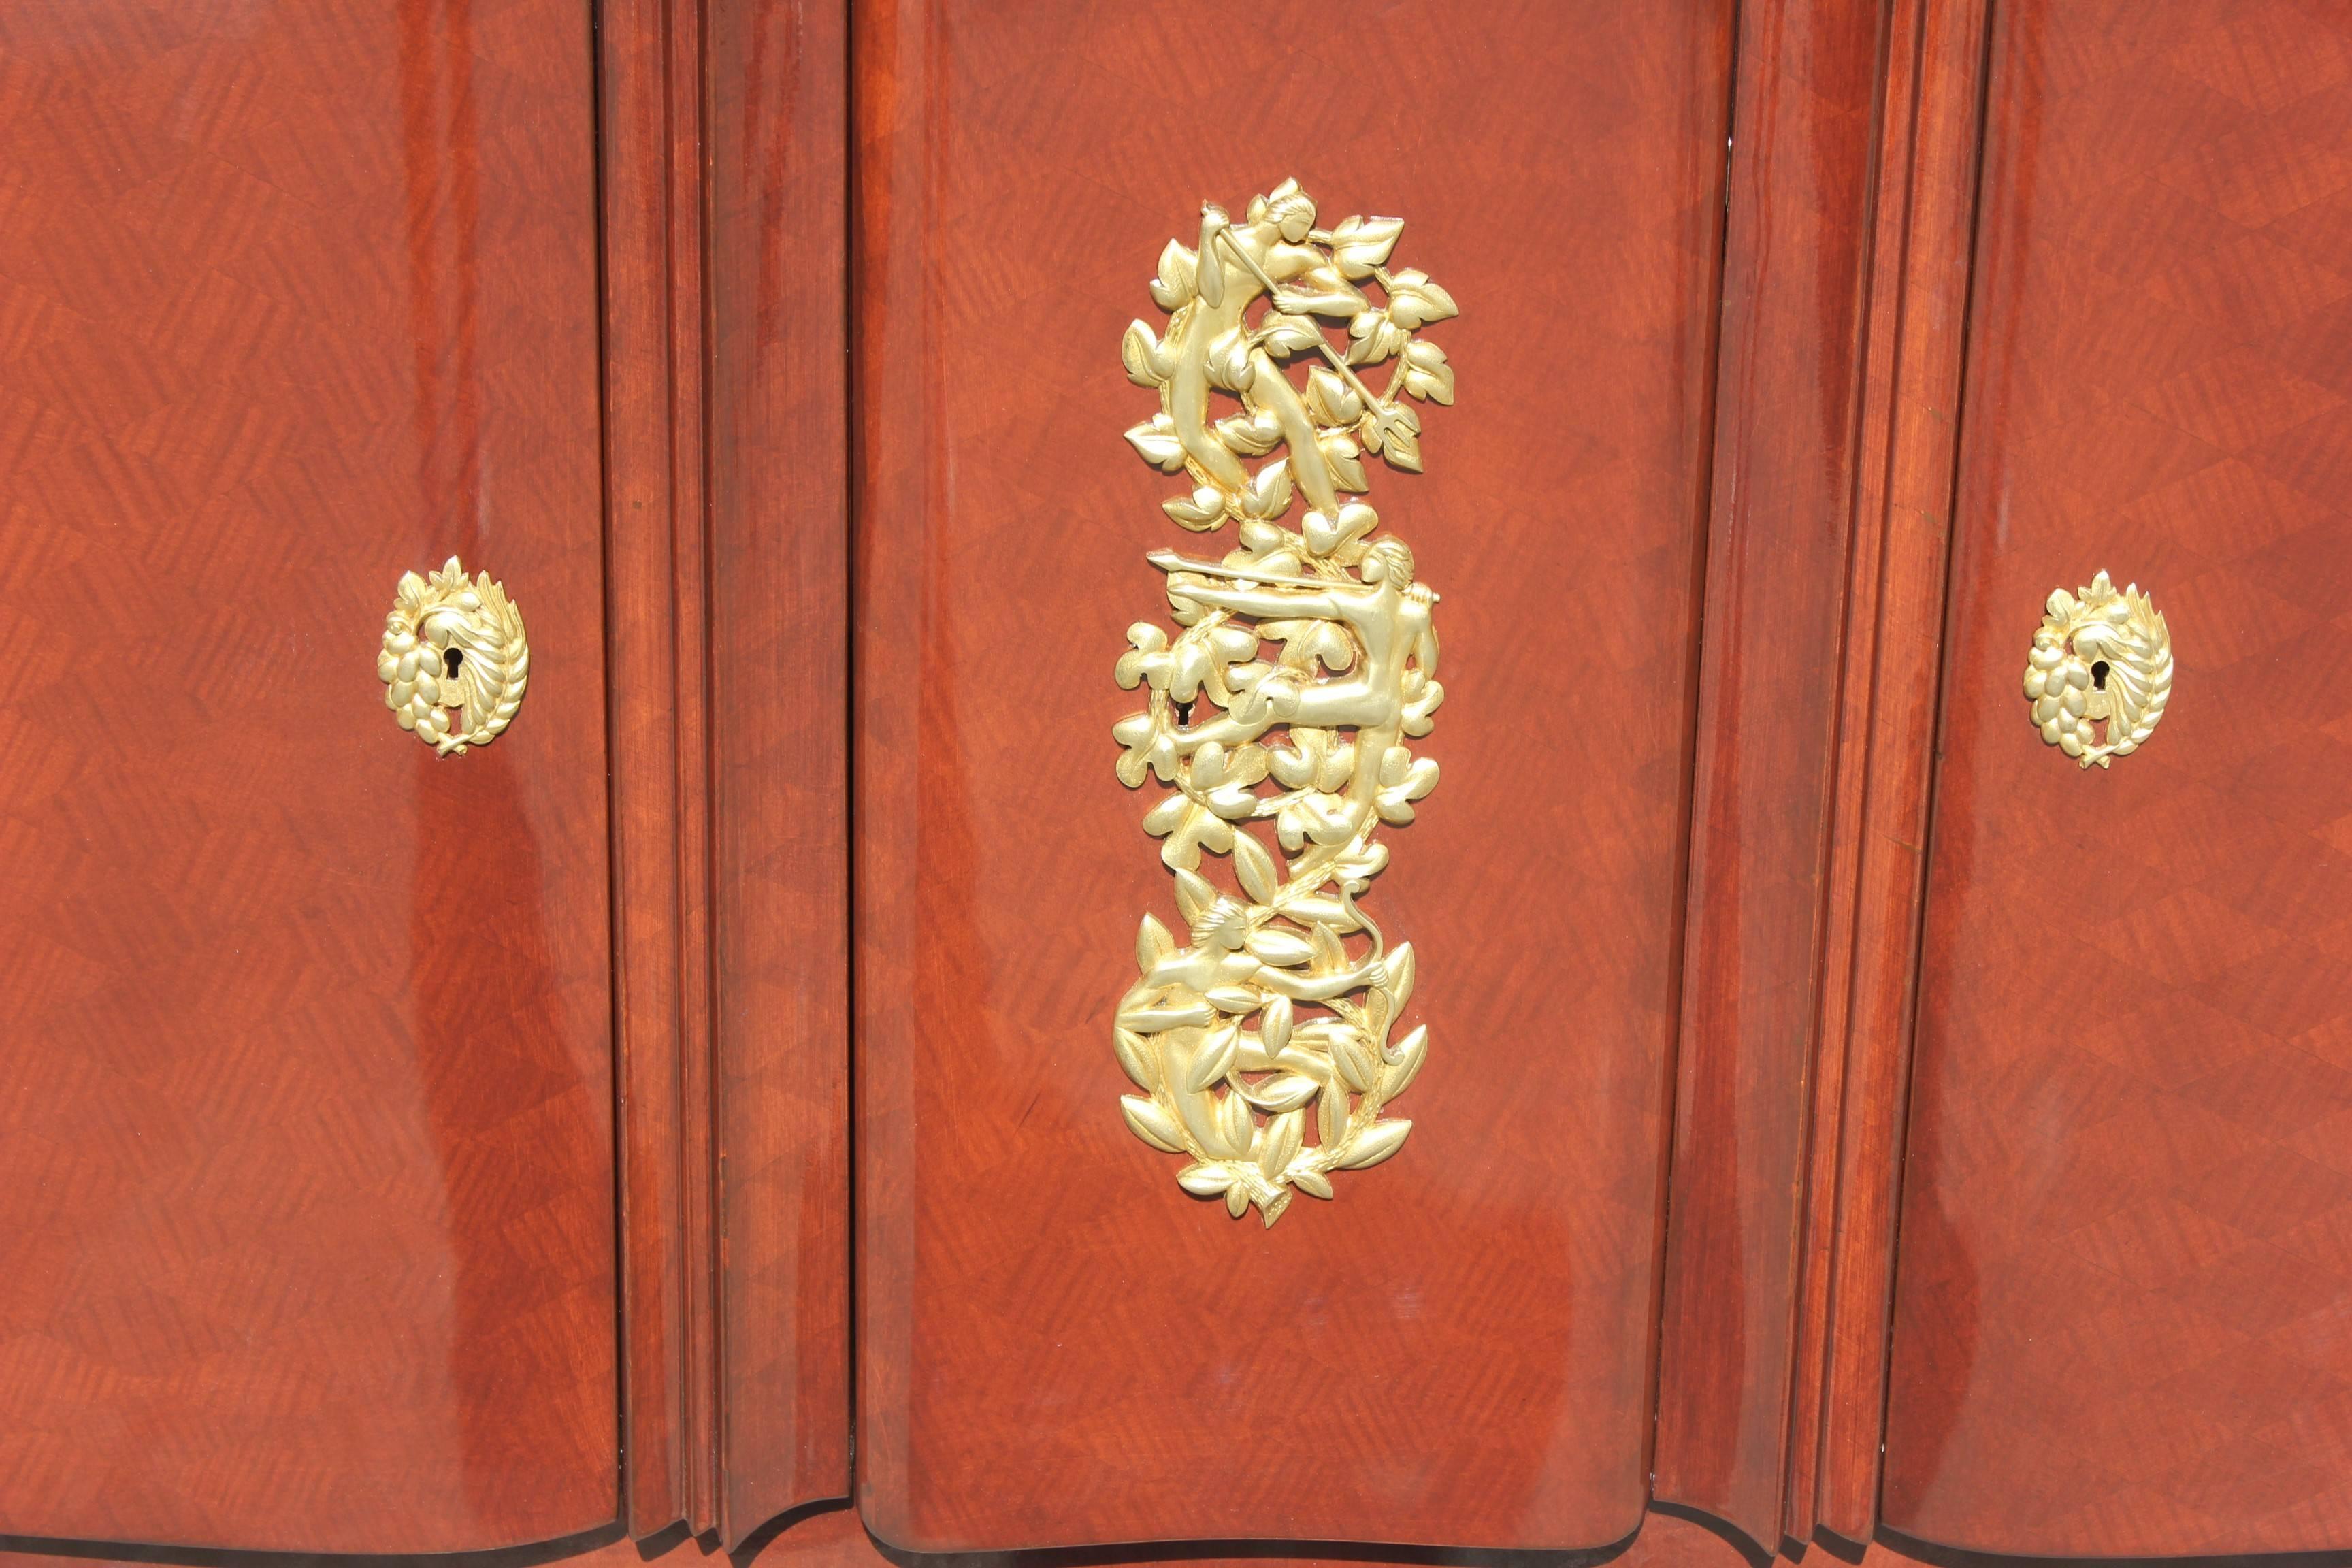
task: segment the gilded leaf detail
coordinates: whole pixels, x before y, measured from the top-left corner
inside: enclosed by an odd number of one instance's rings
[[[1122,784],[1166,785],[1143,817],[1172,874],[1177,929],[1147,915],[1137,931],[1138,979],[1118,1004],[1113,1046],[1121,1069],[1141,1091],[1121,1100],[1128,1125],[1147,1145],[1184,1157],[1180,1187],[1274,1224],[1297,1191],[1331,1200],[1334,1171],[1370,1168],[1397,1153],[1412,1125],[1384,1113],[1425,1065],[1429,1029],[1400,1026],[1418,977],[1412,943],[1392,945],[1358,904],[1389,858],[1381,832],[1408,824],[1439,781],[1437,762],[1413,753],[1441,700],[1432,590],[1418,580],[1415,556],[1366,502],[1370,456],[1400,472],[1422,471],[1422,405],[1454,402],[1454,369],[1421,330],[1457,313],[1451,295],[1419,270],[1389,270],[1404,225],[1391,217],[1349,216],[1321,229],[1313,200],[1290,180],[1248,203],[1241,218],[1205,205],[1197,248],[1170,241],[1150,288],[1168,323],[1131,322],[1119,349],[1129,379],[1160,394],[1160,411],[1125,433],[1143,459],[1188,486],[1161,503],[1171,521],[1200,534],[1237,524],[1238,543],[1216,561],[1153,551],[1176,629],[1139,622],[1113,675],[1147,704],[1114,725]],[[1376,387],[1365,374],[1392,362]]]

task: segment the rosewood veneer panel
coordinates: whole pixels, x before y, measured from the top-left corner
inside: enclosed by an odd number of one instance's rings
[[[310,1551],[450,1551],[554,1537],[611,1521],[616,1502],[614,1261],[593,124],[588,14],[572,3],[164,8],[100,0],[0,16],[0,558],[8,690],[0,700],[0,1532]],[[455,554],[504,580],[527,617],[535,658],[528,700],[496,743],[445,761],[393,725],[373,663],[396,579]]]
[[[1906,1534],[1975,1549],[2069,1555],[2270,1552],[2352,1547],[2352,745],[2342,589],[2352,569],[2352,70],[2341,9],[2275,3],[2115,8],[2017,2],[1995,7],[1976,304],[1971,317],[1943,725],[1886,1436],[1884,1518]],[[2151,591],[2171,626],[2179,674],[2163,727],[2110,771],[2080,772],[2031,727],[2018,683],[2044,596],[2105,568]]]
[[[1629,1535],[1643,1507],[1667,1075],[1676,1008],[1681,866],[1728,81],[1727,5],[1414,3],[1349,14],[1331,38],[1290,37],[1254,7],[874,3],[858,8],[858,1052],[861,1507],[884,1539],[919,1550],[1237,1536],[1594,1547]],[[1446,771],[1370,896],[1422,956],[1415,1005],[1436,1044],[1406,1103],[1416,1128],[1402,1155],[1262,1230],[1188,1196],[1121,1122],[1110,1028],[1143,910],[1174,913],[1139,795],[1117,784],[1110,724],[1135,703],[1110,679],[1127,625],[1153,612],[1163,588],[1143,552],[1184,542],[1120,432],[1151,409],[1120,371],[1117,346],[1166,240],[1295,172],[1326,213],[1402,216],[1405,253],[1454,292],[1464,314],[1436,330],[1460,375],[1460,405],[1431,416],[1426,477],[1384,476],[1374,499],[1440,592],[1448,699],[1428,748]]]

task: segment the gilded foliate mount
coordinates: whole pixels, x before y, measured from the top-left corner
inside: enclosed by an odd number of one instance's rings
[[[2105,571],[2072,595],[2061,587],[2050,595],[2023,678],[2024,695],[2032,702],[2032,717],[2045,742],[2079,760],[2080,768],[2110,767],[2114,758],[2128,755],[2149,740],[2168,705],[2174,676],[2173,650],[2164,617],[2134,583],[2118,594]]]
[[[470,746],[487,745],[508,728],[526,694],[530,657],[520,613],[499,584],[486,574],[468,575],[455,556],[426,577],[412,572],[403,574],[383,634],[376,673],[386,687],[385,702],[401,728],[411,731],[443,756],[464,754]]]
[[[1213,563],[1156,551],[1177,632],[1138,623],[1115,678],[1150,704],[1115,725],[1122,783],[1171,785],[1143,819],[1172,873],[1183,939],[1146,913],[1137,941],[1139,978],[1120,1001],[1113,1039],[1119,1062],[1140,1091],[1121,1100],[1129,1127],[1153,1148],[1188,1159],[1176,1178],[1189,1193],[1222,1198],[1237,1219],[1255,1203],[1270,1227],[1298,1191],[1330,1199],[1333,1173],[1373,1166],[1398,1152],[1412,1123],[1383,1115],[1423,1067],[1428,1030],[1397,1031],[1416,979],[1412,944],[1391,945],[1356,902],[1388,860],[1377,830],[1409,824],[1439,774],[1405,742],[1429,734],[1441,699],[1431,589],[1415,581],[1414,556],[1364,502],[1368,455],[1420,472],[1420,402],[1451,405],[1454,373],[1421,329],[1458,313],[1451,296],[1420,271],[1388,269],[1402,221],[1350,216],[1327,229],[1295,180],[1251,201],[1241,222],[1204,205],[1198,251],[1170,241],[1150,291],[1170,318],[1163,336],[1136,321],[1121,345],[1129,379],[1160,394],[1161,412],[1126,433],[1144,459],[1193,487],[1161,504],[1178,525],[1202,533],[1237,523],[1238,547]],[[1230,888],[1203,874],[1202,853],[1230,857]],[[1359,374],[1393,363],[1378,392]]]

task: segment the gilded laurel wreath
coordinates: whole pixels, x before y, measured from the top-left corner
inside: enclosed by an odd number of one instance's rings
[[[377,673],[387,688],[385,700],[402,729],[412,731],[444,756],[464,753],[469,746],[489,743],[508,727],[525,695],[530,661],[521,616],[499,583],[487,576],[468,577],[455,556],[426,578],[411,572],[402,577],[383,638]]]
[[[2043,623],[2037,631],[2022,684],[2043,739],[2079,761],[2080,767],[2109,767],[2113,758],[2128,754],[2148,741],[2166,710],[2173,682],[2174,662],[2166,620],[2134,583],[2118,595],[2105,571],[2074,595],[2059,588],[2049,596]]]
[[[1116,724],[1121,782],[1172,785],[1143,819],[1171,871],[1184,939],[1147,913],[1138,938],[1139,979],[1120,1001],[1113,1038],[1119,1063],[1141,1092],[1122,1100],[1128,1126],[1154,1149],[1188,1157],[1178,1182],[1241,1217],[1254,1203],[1270,1227],[1298,1191],[1330,1199],[1332,1173],[1379,1164],[1401,1147],[1412,1123],[1382,1116],[1423,1065],[1427,1029],[1396,1030],[1416,978],[1412,944],[1391,946],[1356,901],[1388,859],[1376,830],[1409,823],[1439,772],[1404,742],[1429,733],[1441,700],[1431,590],[1414,580],[1414,556],[1363,501],[1368,452],[1405,472],[1420,471],[1420,415],[1407,399],[1452,404],[1453,371],[1420,329],[1457,313],[1451,297],[1419,271],[1387,269],[1402,222],[1352,216],[1326,230],[1294,180],[1251,202],[1242,221],[1205,205],[1198,251],[1170,242],[1150,292],[1171,317],[1163,338],[1137,321],[1121,346],[1129,378],[1160,393],[1162,411],[1127,434],[1147,462],[1193,482],[1162,507],[1183,528],[1206,532],[1238,522],[1238,547],[1213,563],[1155,551],[1178,633],[1139,623],[1115,674],[1123,689],[1147,689],[1148,707]],[[1203,853],[1230,857],[1230,889],[1202,874]],[[1358,370],[1392,361],[1395,367],[1376,394]],[[1283,521],[1296,499],[1305,503],[1297,529]],[[1267,847],[1256,825],[1270,822],[1278,848]],[[1309,361],[1302,384],[1287,368]]]

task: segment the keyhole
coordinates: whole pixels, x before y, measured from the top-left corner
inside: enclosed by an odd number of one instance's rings
[[[2090,672],[2095,689],[2104,691],[2109,670],[2108,661],[2099,660],[2092,664]]]
[[[446,650],[444,658],[445,671],[446,676],[453,679],[458,676],[463,661],[462,650],[453,647]],[[2104,663],[2097,668],[2103,679],[2105,668]]]
[[[1181,726],[1188,725],[1191,718],[1192,704],[1190,700],[1172,702],[1177,722]]]

